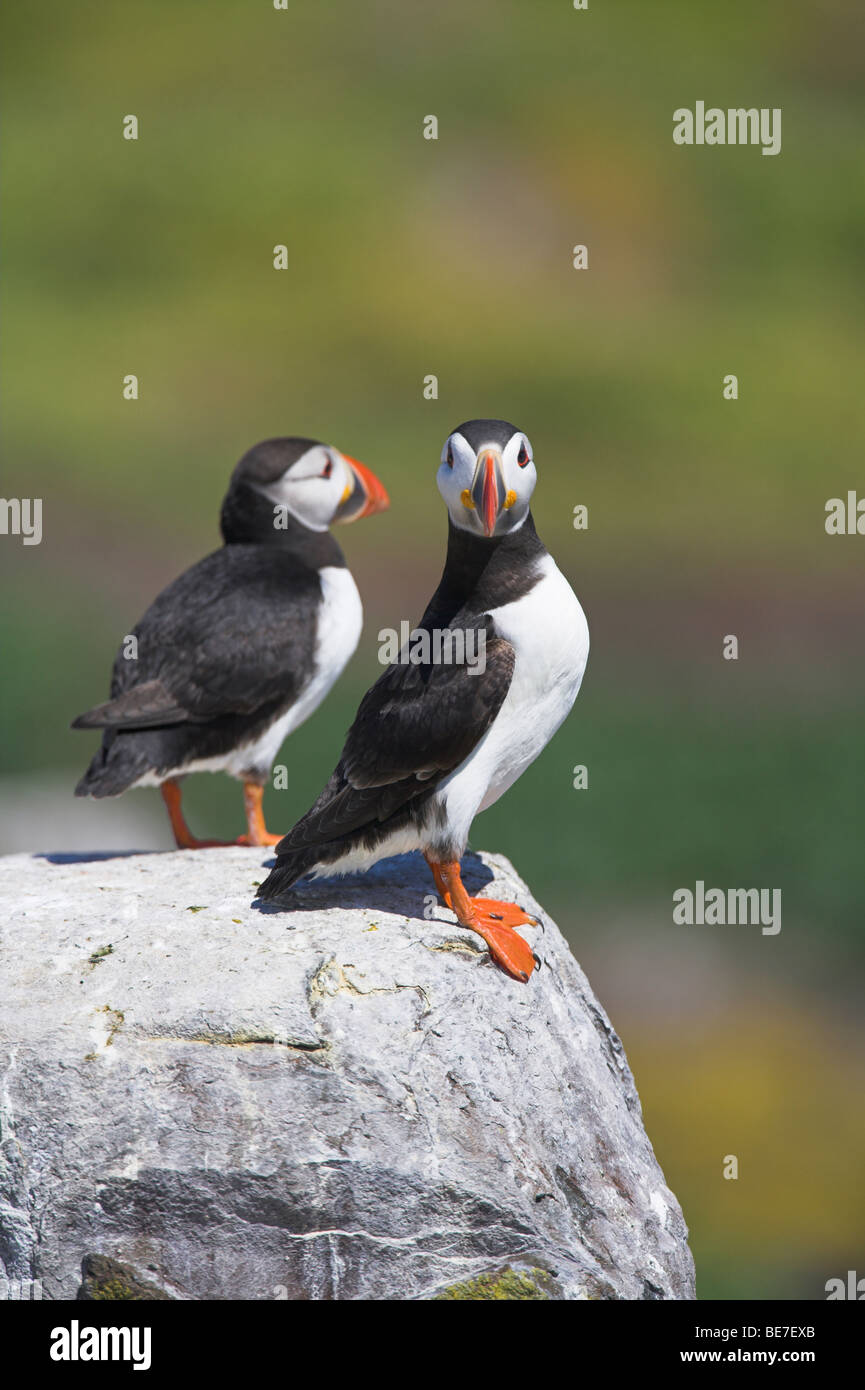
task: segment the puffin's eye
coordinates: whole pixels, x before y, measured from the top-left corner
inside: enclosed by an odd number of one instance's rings
[[[520,447],[517,459],[518,464],[522,468],[526,467],[526,466],[529,461],[529,455],[524,442]]]
[[[331,477],[333,469],[333,464],[332,460],[328,460],[320,476],[328,480]]]
[[[446,458],[447,465],[452,469],[454,465],[454,462],[452,445],[449,442]]]

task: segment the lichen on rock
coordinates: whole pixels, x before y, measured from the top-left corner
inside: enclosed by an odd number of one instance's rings
[[[472,1279],[450,1285],[433,1296],[433,1301],[544,1301],[550,1299],[549,1287],[550,1277],[547,1272],[536,1267],[528,1270],[516,1270],[508,1265],[496,1272],[479,1275]]]
[[[139,1301],[168,1300],[172,1296],[153,1283],[143,1279],[129,1266],[100,1254],[87,1254],[83,1259],[81,1265],[82,1282],[75,1297],[81,1301]]]

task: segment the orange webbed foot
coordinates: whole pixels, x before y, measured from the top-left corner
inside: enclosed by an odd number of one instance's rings
[[[514,904],[492,899],[479,897],[470,899],[472,906],[486,918],[489,918],[511,928],[521,925],[538,925],[537,919],[529,916],[521,908]]]
[[[268,832],[267,830],[251,835],[247,833],[240,835],[234,843],[239,846],[255,847],[272,846],[277,844],[284,838],[281,834]]]
[[[470,925],[485,941],[496,964],[513,978],[525,984],[539,963],[530,946],[518,932],[491,915],[478,913],[477,920]],[[523,916],[524,923],[532,920]]]
[[[530,917],[517,905],[487,898],[470,898],[463,885],[458,861],[440,862],[428,857],[428,861],[440,893],[446,905],[454,911],[460,924],[477,932],[487,943],[492,959],[511,977],[525,983],[540,963],[528,944],[514,929],[517,925],[538,925],[535,919]]]

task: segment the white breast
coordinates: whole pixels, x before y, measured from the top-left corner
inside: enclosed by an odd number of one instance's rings
[[[322,598],[318,616],[312,678],[303,689],[295,702],[261,737],[255,744],[234,752],[225,766],[225,771],[238,776],[251,766],[269,770],[285,738],[303,723],[320,705],[344,669],[357,647],[362,630],[363,614],[360,596],[350,571],[344,567],[326,567],[319,571],[322,588]]]
[[[444,801],[447,819],[457,839],[467,838],[473,815],[493,804],[538,756],[571,710],[581,684],[589,652],[588,624],[577,597],[549,555],[543,561],[542,578],[525,597],[491,611],[495,632],[513,645],[516,661],[511,685],[496,719],[474,751],[440,787],[438,797]]]

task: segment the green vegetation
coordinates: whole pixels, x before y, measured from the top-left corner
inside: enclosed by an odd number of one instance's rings
[[[95,1286],[90,1296],[92,1300],[119,1301],[140,1299],[141,1295],[135,1293],[132,1288],[118,1279],[114,1279]]]
[[[108,944],[94,950],[88,958],[88,964],[94,967],[108,956],[113,953],[113,945]]]
[[[157,1286],[141,1278],[132,1267],[102,1255],[88,1254],[82,1262],[82,1284],[78,1289],[77,1299],[84,1301],[169,1301],[171,1296]]]
[[[528,1272],[515,1270],[508,1266],[494,1274],[484,1274],[474,1279],[450,1285],[436,1295],[434,1301],[477,1301],[528,1300],[541,1301],[550,1299],[547,1287],[550,1278],[546,1271],[534,1268]]]

